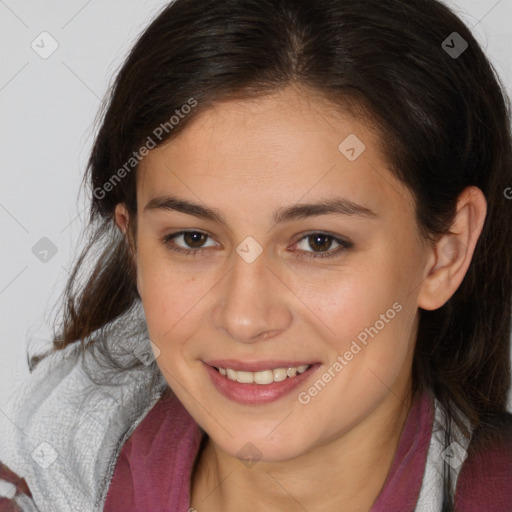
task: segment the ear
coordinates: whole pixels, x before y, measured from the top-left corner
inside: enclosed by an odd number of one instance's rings
[[[479,188],[472,186],[466,188],[460,195],[457,202],[457,211],[449,233],[438,240],[434,247],[426,269],[427,274],[420,287],[418,298],[418,306],[427,310],[435,310],[444,305],[451,297],[460,285],[470,265],[477,242],[482,230],[487,211],[487,203],[485,197]]]
[[[114,221],[117,226],[123,234],[128,245],[130,254],[133,259],[133,263],[135,264],[136,251],[135,250],[135,241],[133,238],[133,232],[129,228],[130,216],[128,211],[124,203],[118,203],[115,208],[114,217]],[[131,220],[134,222],[134,219]]]
[[[132,237],[129,227],[130,216],[124,203],[118,203],[115,208],[114,215],[114,222],[123,234],[128,245],[129,253],[131,257],[131,261],[133,272],[135,276],[137,291],[142,298],[142,290],[138,271],[137,273],[136,252],[134,246],[135,246],[135,242]],[[133,223],[135,220],[131,219]]]
[[[128,231],[129,215],[126,206],[122,203],[118,203],[115,208],[114,216],[114,220],[117,226],[122,232],[126,236]]]

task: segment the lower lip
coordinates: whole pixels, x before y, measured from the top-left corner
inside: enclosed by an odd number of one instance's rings
[[[257,384],[246,384],[231,380],[226,377],[221,375],[215,368],[205,364],[206,369],[214,385],[221,394],[233,401],[244,404],[263,404],[275,401],[290,393],[313,374],[321,364],[315,363],[306,371],[293,377],[289,377],[282,381],[265,385]]]

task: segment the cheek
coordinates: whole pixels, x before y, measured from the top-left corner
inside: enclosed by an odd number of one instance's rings
[[[139,244],[137,255],[137,284],[144,308],[148,330],[152,340],[159,346],[173,334],[175,330],[174,326],[183,318],[191,308],[194,301],[198,299],[198,292],[194,292],[194,285],[197,284],[196,276],[190,275],[184,275],[175,269],[166,256],[164,251],[155,244],[142,239]]]
[[[324,283],[324,288],[310,288],[304,299],[328,328],[323,330],[324,339],[331,345],[331,365],[335,362],[338,355],[342,357],[343,369],[335,386],[372,385],[370,381],[393,382],[411,351],[411,345],[414,337],[413,326],[416,311],[415,296],[411,291],[411,276],[409,271],[402,272],[403,268],[395,264],[392,256],[388,252],[377,258],[375,254],[359,266],[354,266],[340,277]]]
[[[373,255],[366,263],[361,260],[358,264],[339,269],[316,281],[312,279],[296,280],[290,283],[290,288],[300,299],[306,305],[315,312],[317,318],[326,328],[332,338],[345,340],[357,337],[360,332],[378,322],[378,328],[382,331],[382,322],[388,323],[394,320],[398,306],[392,307],[397,302],[402,303],[405,299],[407,287],[402,275],[388,263],[389,258],[378,259]]]
[[[328,343],[319,342],[319,350],[325,354],[325,347],[333,354],[343,354],[351,349],[353,341],[359,342],[362,351],[354,358],[361,362],[369,357],[379,364],[391,359],[405,349],[399,344],[406,334],[401,322],[405,314],[396,310],[403,308],[407,295],[411,290],[411,262],[408,269],[404,264],[397,265],[396,248],[381,244],[382,249],[360,253],[346,260],[348,264],[329,267],[313,264],[301,265],[283,265],[278,276],[283,281],[281,306],[290,308],[300,323],[306,323],[315,331],[311,336]],[[175,349],[199,330],[208,328],[207,313],[208,304],[212,307],[222,286],[222,274],[197,263],[190,265],[177,265],[158,243],[142,236],[139,242],[137,256],[137,281],[145,312],[150,337],[164,352],[171,346]],[[400,257],[404,258],[409,249],[404,247]]]

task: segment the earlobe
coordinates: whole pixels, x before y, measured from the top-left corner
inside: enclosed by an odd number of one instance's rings
[[[460,195],[457,204],[457,211],[449,233],[440,237],[432,250],[432,256],[429,260],[429,265],[426,269],[426,276],[421,285],[418,301],[418,306],[427,310],[434,310],[443,306],[454,294],[462,282],[471,262],[478,239],[481,233],[487,212],[487,203],[481,190],[476,187],[468,187]]]

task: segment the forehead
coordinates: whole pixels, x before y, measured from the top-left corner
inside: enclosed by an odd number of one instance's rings
[[[149,152],[142,161],[137,172],[137,197],[144,203],[156,196],[171,192],[207,203],[215,202],[222,206],[234,198],[234,193],[248,205],[279,204],[320,199],[337,194],[366,205],[373,210],[412,207],[409,191],[394,177],[380,148],[382,142],[374,129],[341,108],[316,95],[308,95],[305,91],[289,87],[274,94],[255,99],[220,102],[200,113],[178,136]]]

